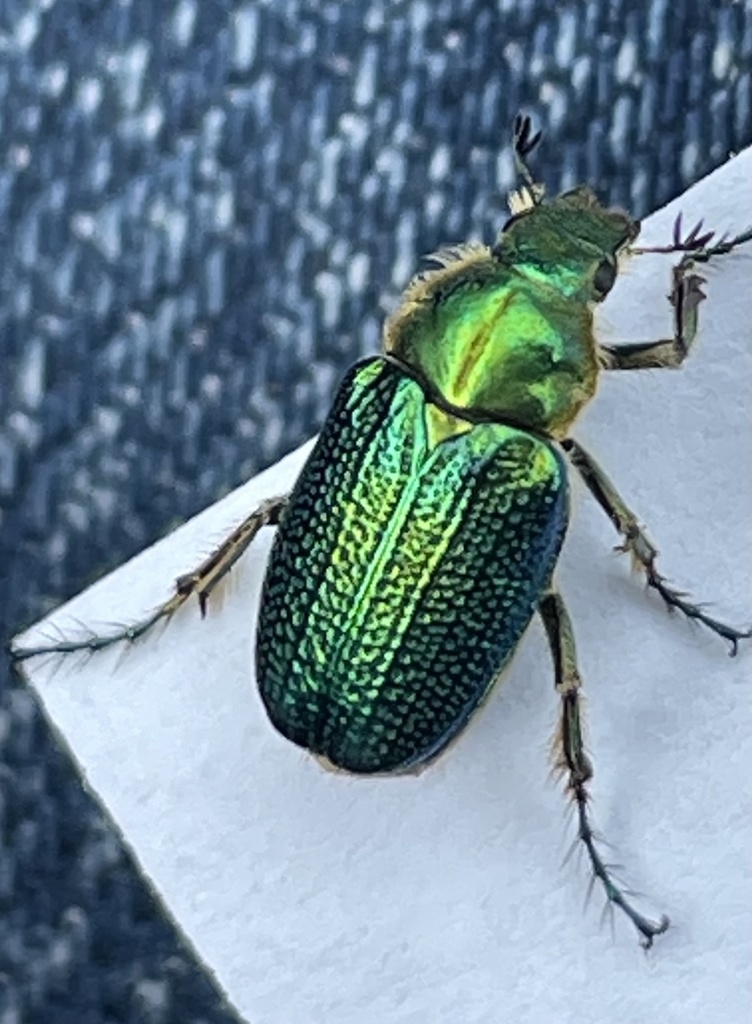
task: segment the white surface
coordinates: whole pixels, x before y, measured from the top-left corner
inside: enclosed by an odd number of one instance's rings
[[[588,876],[584,860],[562,863],[574,831],[560,791],[548,777],[547,748],[558,710],[547,649],[536,621],[500,691],[452,754],[420,778],[357,780],[329,774],[271,730],[255,692],[251,656],[256,601],[272,531],[244,559],[222,604],[202,623],[194,605],[135,649],[29,668],[30,679],[93,787],[134,850],[144,871],[231,999],[251,1024],[639,1024],[659,1018],[663,1024],[739,1024],[749,1018],[752,964],[752,870],[750,650],[730,661],[722,641],[667,614],[611,549],[617,536],[593,501],[580,496],[558,579],[574,618],[589,707],[596,824],[612,844],[629,883],[655,900],[640,906],[669,913],[673,926],[646,957],[629,923],[617,914],[614,937],[600,922],[601,889],[583,912]],[[710,269],[697,349],[683,370],[609,375],[576,432],[605,466],[661,547],[663,572],[738,625],[750,621],[751,551],[752,343],[750,321],[751,245]],[[53,623],[69,636],[85,624],[132,621],[168,594],[174,576],[192,567],[260,498],[288,489],[303,459],[296,452],[61,609]],[[752,150],[748,150],[647,223],[642,242],[668,241],[677,209],[719,231],[742,229],[748,223]],[[668,257],[639,257],[604,310],[620,340],[651,340],[669,331]]]

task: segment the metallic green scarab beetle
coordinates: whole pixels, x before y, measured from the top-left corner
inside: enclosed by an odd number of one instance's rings
[[[697,227],[684,238],[678,221],[672,244],[658,251],[682,254],[673,274],[674,338],[613,348],[597,344],[593,331],[593,308],[615,284],[619,255],[649,251],[633,248],[640,224],[622,212],[604,208],[584,186],[546,202],[525,161],[537,141],[526,118],[516,119],[513,145],[523,187],[510,198],[512,214],[493,246],[467,245],[438,254],[436,268],[414,279],[385,329],[383,353],[358,364],[344,378],[324,428],[291,494],[263,503],[198,570],[179,579],[174,596],[141,623],[111,635],[17,651],[16,657],[103,647],[140,636],[196,594],[203,609],[214,588],[265,524],[278,527],[263,590],[256,647],[258,685],[268,716],[278,731],[336,769],[362,774],[415,772],[429,764],[452,743],[486,699],[536,611],[543,619],[552,652],[561,711],[554,757],[577,811],[578,835],[609,902],[627,913],[647,947],[669,925],[666,917],[654,923],[633,907],[601,858],[589,819],[587,784],[593,772],[583,746],[580,687],[571,622],[551,579],[568,523],[568,466],[576,468],[621,535],[623,545],[666,603],[736,644],[749,635],[711,618],[669,586],[656,569],[656,550],[605,474],[568,432],[578,413],[594,394],[601,370],[675,366],[683,362],[695,339],[702,281],[697,266],[752,239],[752,231],[715,243]]]

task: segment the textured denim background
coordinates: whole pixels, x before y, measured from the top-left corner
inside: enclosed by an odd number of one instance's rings
[[[552,190],[587,181],[606,199],[643,216],[752,141],[752,9],[748,2],[640,0],[381,0],[164,0],[0,0],[0,634],[9,636],[306,438],[320,426],[338,377],[351,360],[378,347],[381,320],[425,252],[470,236],[490,238],[499,224],[512,174],[508,140],[513,114],[523,108],[547,132],[535,165]],[[55,746],[30,696],[0,668],[0,1024],[194,1024],[235,1019],[156,909],[123,848]]]

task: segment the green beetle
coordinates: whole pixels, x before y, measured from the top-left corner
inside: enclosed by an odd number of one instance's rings
[[[512,214],[493,246],[465,245],[437,254],[437,267],[414,279],[385,328],[383,353],[358,364],[346,375],[313,451],[290,495],[264,502],[196,571],[178,579],[175,594],[148,618],[114,634],[14,651],[17,660],[43,653],[94,650],[139,637],[195,594],[204,612],[210,594],[265,524],[278,526],[263,590],[256,645],[257,682],[266,711],[276,730],[332,768],[359,774],[418,772],[443,753],[488,697],[535,612],[541,615],[551,647],[561,711],[553,757],[576,807],[579,837],[610,902],[628,914],[646,947],[669,925],[666,917],[654,923],[634,909],[600,857],[589,816],[587,785],[593,770],[584,750],[580,687],[571,622],[552,577],[568,524],[568,466],[574,466],[617,528],[627,551],[665,602],[728,640],[734,653],[740,639],[751,635],[712,618],[668,585],[656,568],[656,549],[596,462],[569,434],[574,419],[595,393],[600,370],[678,366],[695,341],[702,280],[696,266],[751,239],[752,230],[716,243],[697,226],[684,238],[677,220],[673,243],[661,249],[636,249],[639,223],[621,211],[604,208],[588,188],[580,187],[546,202],[525,161],[541,134],[532,135],[527,117],[515,121],[514,151],[523,186],[509,198]],[[599,345],[593,333],[593,309],[614,287],[620,256],[649,251],[682,253],[673,275],[674,338],[617,348]]]

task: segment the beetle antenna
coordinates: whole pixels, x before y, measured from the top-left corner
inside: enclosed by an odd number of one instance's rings
[[[536,147],[542,136],[542,131],[532,132],[532,122],[530,116],[518,114],[515,118],[513,129],[513,147],[516,171],[525,183],[519,192],[525,201],[524,205],[528,207],[538,205],[542,200],[544,192],[544,186],[540,183],[536,182],[531,171],[526,158]]]

